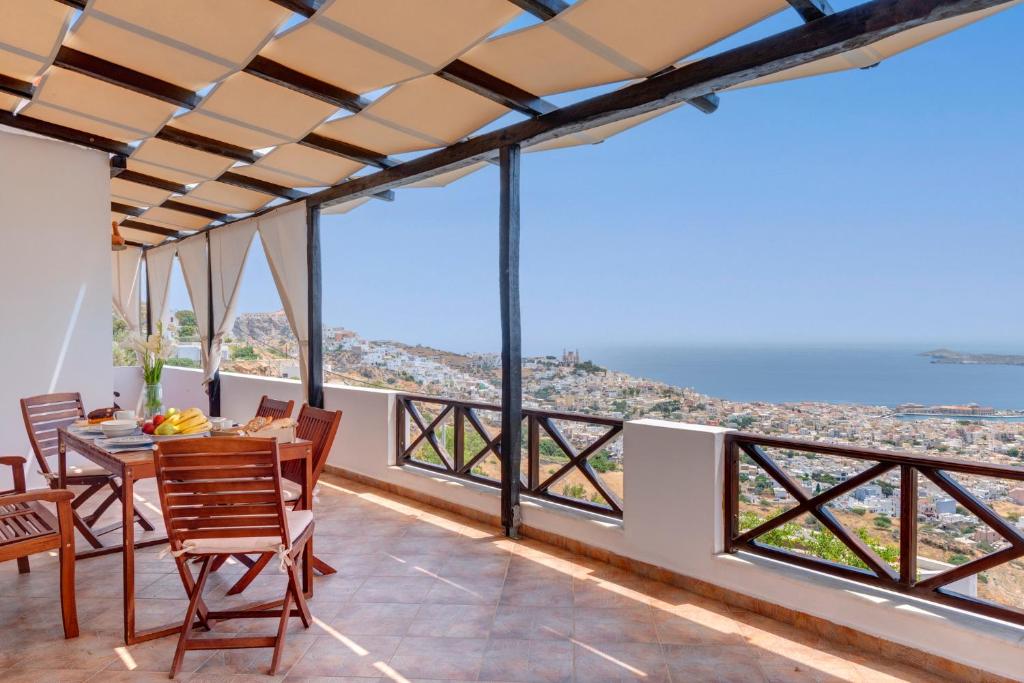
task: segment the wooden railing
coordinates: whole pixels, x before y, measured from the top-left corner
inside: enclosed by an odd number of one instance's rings
[[[602,468],[620,468],[621,464],[610,460],[601,452],[622,433],[623,422],[616,419],[525,408],[523,412],[526,428],[524,432],[521,484],[523,494],[594,512],[622,518],[623,500],[602,478],[590,460],[599,455]],[[494,455],[494,463],[500,463],[500,425],[486,425],[480,414],[484,412],[501,413],[500,405],[400,394],[397,398],[397,427],[398,465],[411,464],[492,486],[500,486],[497,470],[492,478],[485,469],[488,456]],[[606,429],[578,450],[555,423],[563,421]],[[576,482],[572,485],[578,493],[589,493],[591,497],[567,495],[565,480],[575,475]],[[428,405],[432,409],[429,418],[422,415]],[[561,482],[563,493],[558,492],[557,487]],[[409,435],[414,430],[419,432],[413,438]]]
[[[1024,482],[1024,468],[771,437],[745,433],[728,433],[725,439],[725,546],[728,552],[748,551],[789,563],[879,586],[999,619],[1024,624],[1024,610],[978,598],[950,592],[947,588],[950,584],[1000,566],[1024,556],[1024,534],[953,478],[951,474]],[[919,508],[918,473],[1001,536],[1004,542],[998,550],[922,579],[917,569]],[[893,471],[899,471],[899,545],[898,568],[892,566],[860,535],[850,532],[825,505]],[[808,513],[842,543],[864,566],[858,567],[823,559],[766,543],[757,539]],[[740,529],[740,467],[745,455],[796,501],[796,505],[749,529]],[[779,465],[765,448],[824,456],[835,456],[874,463],[862,471],[814,495]]]

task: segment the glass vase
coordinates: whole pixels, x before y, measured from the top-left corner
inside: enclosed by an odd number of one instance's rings
[[[152,418],[154,415],[163,413],[162,390],[162,385],[158,382],[150,384],[148,383],[144,385],[143,402],[143,417],[146,419]]]

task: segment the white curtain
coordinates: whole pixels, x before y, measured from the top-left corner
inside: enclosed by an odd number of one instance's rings
[[[195,317],[200,341],[200,353],[203,369],[209,366],[208,354],[209,333],[208,318],[208,265],[207,242],[205,234],[180,241],[177,245],[177,253]]]
[[[153,323],[153,330],[156,331],[156,322],[162,322],[166,323],[169,289],[174,257],[178,251],[175,243],[147,250],[145,257],[147,272],[149,305]]]
[[[308,387],[309,321],[308,314],[308,278],[306,222],[306,206],[304,202],[288,206],[260,217],[258,227],[261,240],[286,316],[298,342],[299,368],[303,387]]]
[[[210,257],[212,264],[212,277],[213,325],[211,351],[205,381],[211,381],[219,366],[224,338],[230,334],[235,318],[235,309],[247,255],[257,228],[257,221],[253,219],[230,224],[208,232],[210,243]]]
[[[111,252],[113,303],[114,308],[126,322],[131,330],[136,333],[140,331],[140,266],[142,255],[142,249],[135,247],[129,247],[124,250]]]

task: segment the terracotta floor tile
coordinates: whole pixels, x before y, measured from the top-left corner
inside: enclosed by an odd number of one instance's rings
[[[574,639],[585,642],[618,642],[657,643],[658,639],[651,611],[648,607],[628,607],[624,608],[574,608]]]
[[[669,669],[674,680],[724,681],[739,683],[762,683],[766,677],[758,664],[757,656],[748,648],[743,646],[710,646],[666,645],[664,649]]]
[[[436,585],[437,580],[429,576],[415,577],[384,577],[374,576],[366,579],[361,586],[351,597],[351,603],[422,603],[430,591]]]
[[[405,637],[389,664],[397,673],[406,678],[433,678],[445,680],[475,680],[481,667],[488,642],[486,638],[459,638]]]
[[[602,683],[616,681],[642,680],[660,683],[669,680],[668,667],[660,645],[655,644],[633,643],[596,643],[584,642],[574,639],[575,680],[582,682]]]
[[[497,604],[506,585],[502,578],[480,577],[446,577],[440,576],[426,597],[425,602],[433,604],[466,604],[493,605]]]
[[[538,609],[533,607],[499,604],[496,611],[491,633],[492,638],[502,638],[536,640],[568,639],[574,634],[573,609],[568,607],[556,607],[545,609]]]
[[[556,683],[567,683],[573,679],[573,644],[566,640],[545,641],[537,640],[491,639],[487,646],[479,676],[481,680]]]
[[[347,637],[370,635],[405,636],[421,607],[417,604],[389,603],[378,603],[356,604],[349,603],[340,607],[334,616],[327,620],[328,625]]]
[[[487,605],[439,604],[423,604],[409,627],[408,635],[416,637],[441,637],[480,638],[489,636],[494,619],[495,607]]]
[[[380,665],[387,662],[394,654],[402,639],[394,636],[357,636],[349,637],[317,636],[311,646],[307,648],[302,656],[286,673],[290,676],[355,676],[376,677],[381,674]]]

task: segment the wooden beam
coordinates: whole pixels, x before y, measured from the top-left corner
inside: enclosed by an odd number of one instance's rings
[[[293,12],[301,15],[307,18],[312,17],[323,3],[323,0],[271,0],[275,3]]]
[[[158,131],[154,137],[177,144],[208,153],[248,163],[255,163],[260,156],[253,151],[232,144],[219,141],[166,125]]]
[[[507,537],[518,538],[521,518],[520,505],[521,430],[522,422],[522,367],[519,276],[520,234],[520,146],[513,144],[500,149],[499,273],[502,344],[502,411],[500,440],[501,488],[501,519]]]
[[[35,89],[32,83],[20,80],[15,78],[0,74],[0,91],[20,98],[30,99],[34,96]]]
[[[118,177],[123,173],[127,172],[127,157],[120,155],[114,155],[110,157],[109,166],[109,177],[112,178]]]
[[[292,69],[284,65],[257,54],[243,70],[248,73],[273,83],[357,114],[370,104],[369,100],[349,91]]]
[[[58,51],[54,61],[54,65],[136,92],[179,107],[194,109],[201,99],[199,95],[187,89],[106,60],[85,53],[63,45]]]
[[[544,99],[488,73],[470,64],[457,59],[439,71],[436,75],[506,107],[530,116],[536,116],[554,111],[557,107]]]
[[[320,207],[307,205],[306,214],[307,234],[307,302],[308,334],[307,401],[311,407],[324,408],[323,380],[322,299],[322,258],[320,234]]]
[[[81,11],[84,11],[88,0],[55,0],[60,3],[61,3]]]
[[[138,207],[131,205],[112,201],[110,204],[111,211],[115,213],[120,213],[136,217],[141,216],[147,209],[142,207]]]
[[[315,133],[310,133],[298,142],[299,144],[326,152],[368,165],[383,169],[391,168],[399,164],[383,154]]]
[[[546,21],[568,8],[567,4],[561,0],[508,0],[539,19]]]
[[[184,195],[189,191],[188,187],[171,181],[126,169],[120,172],[118,176],[122,180],[175,193]]]
[[[151,247],[156,245],[148,244],[126,239],[125,241],[125,245],[140,248],[144,251]]]
[[[212,363],[213,340],[215,335],[212,254],[209,231],[205,236],[207,247],[207,322],[208,336],[207,345],[208,357]],[[220,382],[219,369],[206,386],[208,396],[210,416],[219,417],[221,412]]]
[[[121,227],[148,232],[166,237],[176,237],[180,235],[180,231],[173,229],[167,228],[129,219],[120,222]]]
[[[0,110],[0,125],[4,125],[35,133],[43,136],[117,155],[130,156],[134,150],[132,146],[119,141],[23,115],[16,115],[12,113]]]
[[[659,76],[561,108],[554,112],[469,139],[372,174],[351,179],[311,195],[306,201],[329,205],[390,189],[469,165],[491,156],[504,145],[516,143],[526,146],[650,112],[679,102],[691,100],[755,79],[864,46],[906,30],[972,12],[1007,4],[1011,0],[873,0],[826,17],[694,62]]]
[[[719,96],[715,93],[709,93],[708,95],[692,98],[686,102],[706,114],[714,113],[718,109],[720,102]]]
[[[805,22],[811,22],[825,17],[834,13],[834,9],[830,5],[828,0],[787,0],[792,7],[797,11]]]
[[[295,200],[305,197],[307,193],[269,182],[228,171],[215,179],[219,182],[249,190],[284,198]]]
[[[158,206],[163,208],[202,217],[215,221],[225,221],[231,218],[227,215],[215,211],[173,200],[167,200]]]

